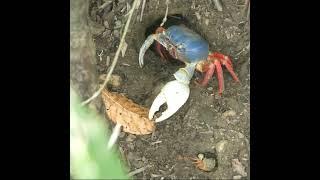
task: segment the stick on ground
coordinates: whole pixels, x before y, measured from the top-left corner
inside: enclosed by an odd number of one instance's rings
[[[129,13],[129,16],[124,29],[119,46],[117,50],[114,58],[109,71],[105,80],[102,86],[100,86],[99,90],[94,93],[90,98],[81,103],[82,107],[83,106],[87,104],[99,95],[101,95],[100,94],[110,79],[112,73],[115,67],[120,53],[123,45],[125,41],[125,37],[127,33],[130,22],[134,11],[138,1],[141,1],[139,0],[135,0],[133,3],[132,7]]]
[[[160,25],[161,28],[167,20],[168,8],[169,0],[166,0],[165,5],[166,3],[166,12],[161,24]]]

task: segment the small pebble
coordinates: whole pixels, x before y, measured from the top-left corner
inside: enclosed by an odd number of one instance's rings
[[[111,34],[111,30],[107,29],[106,28],[102,35],[103,38],[109,36]]]
[[[237,180],[242,178],[242,176],[240,175],[235,175],[237,176],[233,176],[233,179]]]
[[[205,19],[205,23],[208,27],[209,23],[209,19]]]
[[[216,147],[216,151],[219,153],[223,152],[225,148],[225,145],[229,142],[226,140],[222,140],[218,142],[215,147]]]
[[[201,14],[200,16],[199,12],[195,12],[195,13],[197,20],[200,20],[201,18]]]
[[[125,132],[120,132],[119,137],[122,138],[125,136]]]
[[[119,38],[120,36],[120,34],[118,30],[114,30],[113,33],[114,37]]]
[[[110,83],[112,87],[119,87],[121,85],[122,81],[121,77],[118,75],[111,75],[111,77],[108,83],[109,85]],[[103,81],[105,80],[107,75],[105,74],[101,74],[99,77],[99,79]]]
[[[122,81],[121,77],[118,75],[112,75],[110,79],[110,84],[114,87],[119,87],[121,85]]]
[[[245,168],[239,160],[240,159],[232,159],[232,165],[233,171],[237,172],[239,174],[244,177],[248,176],[247,175],[246,171],[245,173]]]
[[[147,160],[143,155],[142,160],[144,162],[148,161]]]
[[[105,20],[104,23],[103,23],[105,28],[109,28],[109,24],[107,20]]]
[[[127,145],[130,150],[134,150],[135,146],[133,143],[130,143]]]
[[[107,56],[106,65],[107,66],[109,66],[110,62],[110,56]]]
[[[224,117],[235,116],[236,114],[237,113],[233,110],[227,110],[229,111],[225,111],[222,115]]]
[[[131,142],[135,140],[136,138],[136,136],[131,134],[129,134],[126,139],[127,142]]]
[[[118,21],[115,21],[115,25],[114,29],[120,28],[122,25],[121,21],[120,20],[116,20]]]
[[[223,20],[225,21],[224,22],[228,23],[232,23],[232,20],[228,18],[227,18]]]

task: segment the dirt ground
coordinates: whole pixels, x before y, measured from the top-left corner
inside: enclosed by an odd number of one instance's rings
[[[184,106],[172,117],[156,125],[156,131],[151,135],[137,136],[121,133],[119,140],[120,150],[123,154],[131,171],[143,167],[147,166],[147,169],[132,178],[137,179],[179,179],[183,178],[190,179],[249,179],[250,168],[250,114],[250,25],[245,11],[244,0],[222,0],[223,12],[218,11],[212,0],[170,0],[168,17],[182,17],[188,20],[189,26],[195,31],[199,33],[209,42],[211,51],[217,51],[230,56],[232,59],[235,71],[242,83],[235,83],[224,67],[225,90],[221,98],[218,94],[218,85],[216,75],[207,87],[198,87],[193,81],[190,85],[190,97]],[[161,60],[160,56],[150,50],[145,53],[143,69],[139,67],[138,59],[139,49],[150,30],[155,25],[157,20],[162,19],[165,13],[166,7],[164,0],[147,0],[141,22],[140,23],[141,4],[133,16],[126,38],[127,48],[124,57],[120,57],[113,74],[120,76],[122,80],[119,87],[112,87],[111,90],[123,93],[135,102],[149,108],[162,87],[183,64],[176,62],[165,62]],[[98,74],[106,74],[120,42],[121,31],[125,24],[128,10],[131,0],[120,0],[112,2],[102,10],[96,10],[103,2],[99,0],[90,0],[90,19],[103,27],[93,37],[96,44]],[[192,162],[180,157],[195,157],[202,152],[216,152],[218,165],[215,171],[209,172],[204,172],[196,168]]]

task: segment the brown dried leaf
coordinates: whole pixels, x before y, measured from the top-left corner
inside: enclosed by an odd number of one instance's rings
[[[103,90],[102,95],[103,100],[106,108],[106,112],[108,116],[113,122],[121,124],[123,127],[123,131],[126,132],[139,135],[152,133],[155,129],[154,121],[148,120],[148,109],[137,104],[123,95],[114,92],[110,92],[106,90]]]

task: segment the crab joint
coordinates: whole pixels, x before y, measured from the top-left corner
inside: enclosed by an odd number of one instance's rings
[[[186,67],[182,68],[180,68],[176,73],[175,71],[174,76],[176,80],[185,84],[189,84],[190,81],[194,73],[194,72],[196,65],[197,64],[187,64]]]

